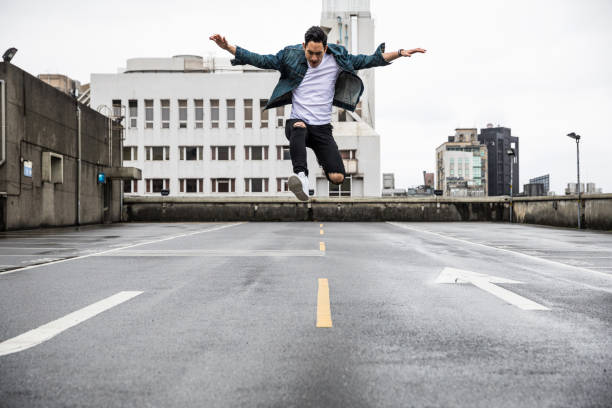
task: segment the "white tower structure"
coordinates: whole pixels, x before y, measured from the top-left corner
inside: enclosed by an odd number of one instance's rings
[[[355,112],[349,112],[335,107],[333,117],[338,122],[334,123],[334,136],[341,150],[345,144],[358,145],[351,159],[345,158],[345,167],[351,183],[358,188],[362,184],[367,185],[367,195],[381,195],[380,148],[380,136],[375,130],[375,68],[359,71],[358,73],[364,84],[365,90]],[[322,0],[321,27],[327,32],[328,42],[343,45],[352,54],[372,54],[376,49],[377,45],[374,38],[375,25],[371,15],[369,0]]]

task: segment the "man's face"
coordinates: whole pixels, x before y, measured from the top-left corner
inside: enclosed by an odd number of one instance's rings
[[[309,64],[312,68],[316,68],[322,61],[324,53],[327,51],[327,46],[324,47],[322,42],[317,42],[310,41],[306,44],[303,43],[303,47],[305,51],[305,55],[307,60]]]

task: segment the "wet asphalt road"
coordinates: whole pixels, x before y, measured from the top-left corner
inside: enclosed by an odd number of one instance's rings
[[[305,407],[604,407],[612,405],[612,233],[517,225],[482,223],[187,223],[179,224],[128,224],[0,233],[0,407],[171,407],[286,406]],[[516,305],[527,299],[547,310],[526,310]],[[316,327],[326,306],[332,327]],[[328,279],[329,299],[323,293],[319,279]],[[124,291],[130,296],[111,304]],[[102,309],[90,314],[94,304]],[[441,275],[451,279],[439,284]]]

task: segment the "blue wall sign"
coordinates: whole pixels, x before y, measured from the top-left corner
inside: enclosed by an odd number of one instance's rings
[[[28,177],[32,177],[32,162],[30,161],[24,161],[24,176]]]

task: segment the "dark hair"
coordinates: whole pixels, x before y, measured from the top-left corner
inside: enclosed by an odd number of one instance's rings
[[[305,34],[305,42],[306,46],[310,41],[317,43],[322,43],[325,48],[327,45],[327,36],[323,30],[318,26],[311,26]]]

